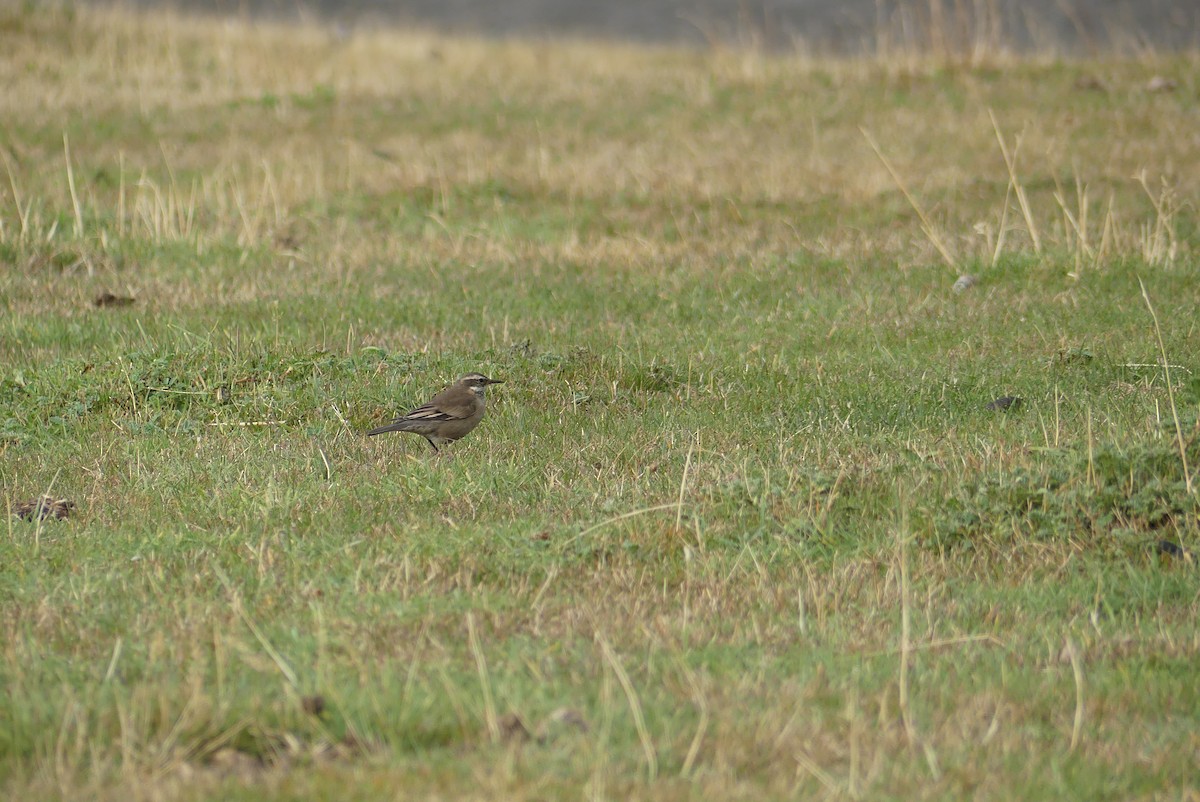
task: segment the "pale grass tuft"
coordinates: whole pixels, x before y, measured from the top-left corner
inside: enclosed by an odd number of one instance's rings
[[[1020,149],[1022,137],[1018,137],[1010,152],[1002,134],[993,112],[989,109],[988,114],[1008,172],[1008,187],[1007,192],[1015,195],[1026,224],[1026,229],[1032,242],[1035,253],[1040,253],[1042,249],[1039,233],[1024,187],[1017,177],[1016,169],[1017,159]],[[1004,210],[1001,226],[1001,236],[1004,228],[1003,221],[1007,216],[1009,195],[1006,194]],[[998,242],[996,252],[997,256],[1000,251],[1000,246]]]
[[[922,231],[945,262],[953,270],[957,270],[959,266],[956,259],[949,250],[923,208],[917,203],[892,165],[887,159],[869,132],[863,128],[862,132],[872,149],[883,164],[910,205],[917,214],[921,222]]]
[[[1151,315],[1164,374],[1176,443],[1179,453],[1186,489],[1189,494],[1195,494],[1194,478],[1188,464],[1186,447],[1176,401],[1171,375],[1172,366],[1168,359],[1157,314],[1154,309],[1144,282],[1139,277],[1138,281],[1142,296]]]

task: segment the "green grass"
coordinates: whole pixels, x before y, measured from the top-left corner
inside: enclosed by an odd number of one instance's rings
[[[1164,540],[1193,552],[1200,546],[1196,253],[1195,54],[1115,56],[1068,62],[985,51],[972,63],[928,54],[851,62],[569,43],[483,42],[380,30],[340,42],[319,29],[16,6],[0,10],[7,87],[0,104],[0,474],[4,509],[46,493],[76,502],[69,520],[0,524],[0,788],[8,799],[406,799],[1192,798],[1199,712],[1196,560],[1162,553]],[[439,458],[414,435],[367,439],[363,433],[470,369],[501,377],[482,426]],[[989,111],[1017,165],[1012,187]],[[127,307],[94,307],[104,291],[135,298]],[[1004,394],[1025,399],[1007,414],[984,409]],[[872,151],[863,129],[880,144],[904,191]],[[536,738],[505,737],[509,712]],[[1176,81],[1174,92],[1146,92],[1151,75]],[[980,280],[962,294],[950,288],[962,272]],[[1161,323],[1161,352],[1140,279]],[[319,718],[302,708],[316,694],[326,703]],[[555,718],[566,707],[587,726]],[[1077,88],[1094,75],[1106,91]]]

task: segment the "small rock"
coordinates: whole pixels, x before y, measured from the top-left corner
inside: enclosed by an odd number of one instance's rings
[[[231,747],[223,747],[212,754],[208,762],[209,768],[215,773],[223,777],[235,777],[242,780],[248,780],[261,773],[265,767],[263,761],[258,757]]]
[[[519,742],[525,742],[531,740],[531,735],[520,716],[514,712],[509,712],[499,719],[500,740],[506,743]]]
[[[75,506],[74,502],[66,499],[55,499],[50,496],[43,496],[36,499],[15,504],[12,509],[15,516],[27,520],[44,520],[48,518],[56,520],[63,520],[68,518]]]
[[[1003,396],[988,403],[985,407],[988,411],[1000,411],[1005,412],[1010,410],[1015,411],[1021,407],[1023,403],[1023,398],[1015,396]]]
[[[1146,91],[1153,93],[1173,92],[1177,87],[1177,82],[1159,75],[1155,75],[1146,84]]]
[[[978,278],[971,274],[964,274],[958,278],[953,285],[953,289],[956,293],[960,293],[975,286],[978,282]]]

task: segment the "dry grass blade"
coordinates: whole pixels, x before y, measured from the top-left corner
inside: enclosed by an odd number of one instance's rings
[[[231,605],[279,670],[281,674],[295,692],[300,693],[300,683],[294,670],[273,645],[246,611],[241,598],[224,572],[214,566],[213,570],[229,596]]]
[[[647,766],[648,778],[652,781],[657,777],[658,771],[657,755],[645,721],[645,717],[636,691],[628,675],[605,638],[597,635],[602,654],[617,678],[625,694],[643,750]]]
[[[950,647],[971,644],[989,644],[993,646],[1003,647],[1006,643],[992,635],[970,635],[959,637],[933,640],[928,642],[916,644],[908,643],[907,650],[909,654],[919,651],[944,649]],[[869,653],[873,656],[894,655],[901,654],[904,650],[903,643],[901,646]]]
[[[324,449],[318,445],[316,449],[322,461],[326,481],[332,481],[332,467]]]
[[[682,530],[683,504],[687,486],[688,476],[691,467],[694,448],[694,444],[691,444],[687,453],[682,474],[676,506],[677,506],[675,526],[677,530]]]
[[[493,695],[491,683],[486,660],[477,632],[473,614],[468,612],[466,616],[470,649],[475,663],[484,699],[485,718],[490,738],[493,743],[499,743],[502,736],[500,723]]]
[[[1026,195],[1025,189],[1019,180],[1016,173],[1016,161],[1021,145],[1021,137],[1018,137],[1011,154],[1006,144],[993,111],[989,108],[988,112],[1009,176],[1009,187],[1016,194],[1035,253],[1041,253],[1042,249],[1041,240],[1032,210]]]
[[[901,514],[901,524],[896,531],[896,549],[899,565],[901,601],[901,634],[899,672],[899,705],[902,719],[909,742],[921,749],[932,777],[937,780],[941,774],[938,761],[932,746],[923,739],[917,730],[912,713],[909,684],[910,666],[912,652],[911,624],[910,585],[907,546],[909,536],[908,514],[906,506]]]
[[[5,149],[0,148],[0,158],[3,158],[13,198],[13,202],[20,225],[18,240],[22,242],[26,239],[29,227],[29,213],[32,203],[32,198],[28,205],[22,206],[21,197],[13,170],[11,161]],[[0,224],[0,241],[4,240],[3,226]]]
[[[75,227],[74,231],[76,239],[82,239],[84,232],[82,209],[77,192],[68,135],[64,130],[63,140],[64,155],[68,185],[74,216]]]
[[[1174,193],[1171,186],[1163,179],[1161,189],[1157,195],[1149,188],[1145,169],[1138,172],[1138,182],[1153,206],[1155,213],[1154,221],[1144,225],[1141,237],[1142,244],[1141,249],[1143,258],[1152,264],[1161,265],[1171,265],[1179,254],[1179,245],[1175,229],[1175,218],[1177,213]]]
[[[603,520],[586,528],[578,534],[562,542],[560,549],[564,548],[578,540],[582,539],[588,535],[605,527],[618,522],[653,512],[677,508],[678,502],[664,504],[632,510]]]
[[[1138,279],[1143,299],[1152,317],[1168,394],[1169,405],[1171,410],[1176,442],[1179,452],[1187,494],[1195,494],[1195,487],[1192,475],[1188,466],[1186,447],[1175,398],[1171,373],[1171,367],[1165,347],[1158,318],[1150,299],[1149,294],[1140,276]]]
[[[114,675],[119,661],[123,646],[124,641],[122,637],[118,637],[115,642],[108,666],[105,672],[102,684],[106,684],[111,681]]]
[[[802,752],[799,752],[794,755],[796,761],[802,769],[816,779],[826,790],[829,794],[834,795],[838,794],[843,790],[838,782],[827,772],[823,769],[811,758]]]
[[[1065,224],[1063,228],[1072,234],[1067,248],[1074,253],[1075,263],[1074,277],[1078,278],[1081,274],[1085,259],[1095,262],[1095,254],[1089,242],[1088,227],[1089,206],[1087,186],[1081,184],[1077,177],[1076,182],[1076,199],[1077,213],[1071,210],[1060,182],[1056,176],[1053,196],[1060,209]]]
[[[684,676],[700,715],[699,721],[680,770],[680,776],[686,778],[691,774],[696,762],[703,740],[708,728],[710,719],[709,706],[697,675],[677,651],[674,655],[674,661]]]
[[[1070,660],[1075,692],[1075,704],[1071,734],[1068,752],[1073,753],[1077,748],[1081,740],[1085,709],[1084,696],[1084,679],[1081,660],[1076,646],[1072,638],[1068,636],[1066,642],[1066,650]]]
[[[45,521],[47,516],[43,512],[47,509],[44,504],[43,499],[50,500],[53,502],[51,492],[61,473],[61,467],[55,473],[41,497],[37,502],[38,507],[38,511],[35,529],[35,547],[40,546]]]
[[[928,239],[948,266],[954,270],[958,270],[958,262],[952,254],[925,211],[908,190],[898,173],[883,153],[879,146],[869,132],[864,128],[860,128],[861,133],[884,166],[901,192],[920,219],[922,230]]]

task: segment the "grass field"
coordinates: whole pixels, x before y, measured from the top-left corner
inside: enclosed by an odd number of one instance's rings
[[[0,532],[0,791],[5,799],[174,800],[227,799],[1200,799],[1200,566],[1200,420],[1198,55],[1149,52],[1076,61],[1000,50],[904,52],[855,62],[571,42],[490,42],[381,30],[340,37],[322,29],[5,3],[0,16],[0,508],[48,494],[76,504],[66,521],[4,517]],[[501,378],[482,426],[439,458],[416,436],[362,434],[471,369]],[[1002,395],[1025,401],[1005,412],[985,408]]]

